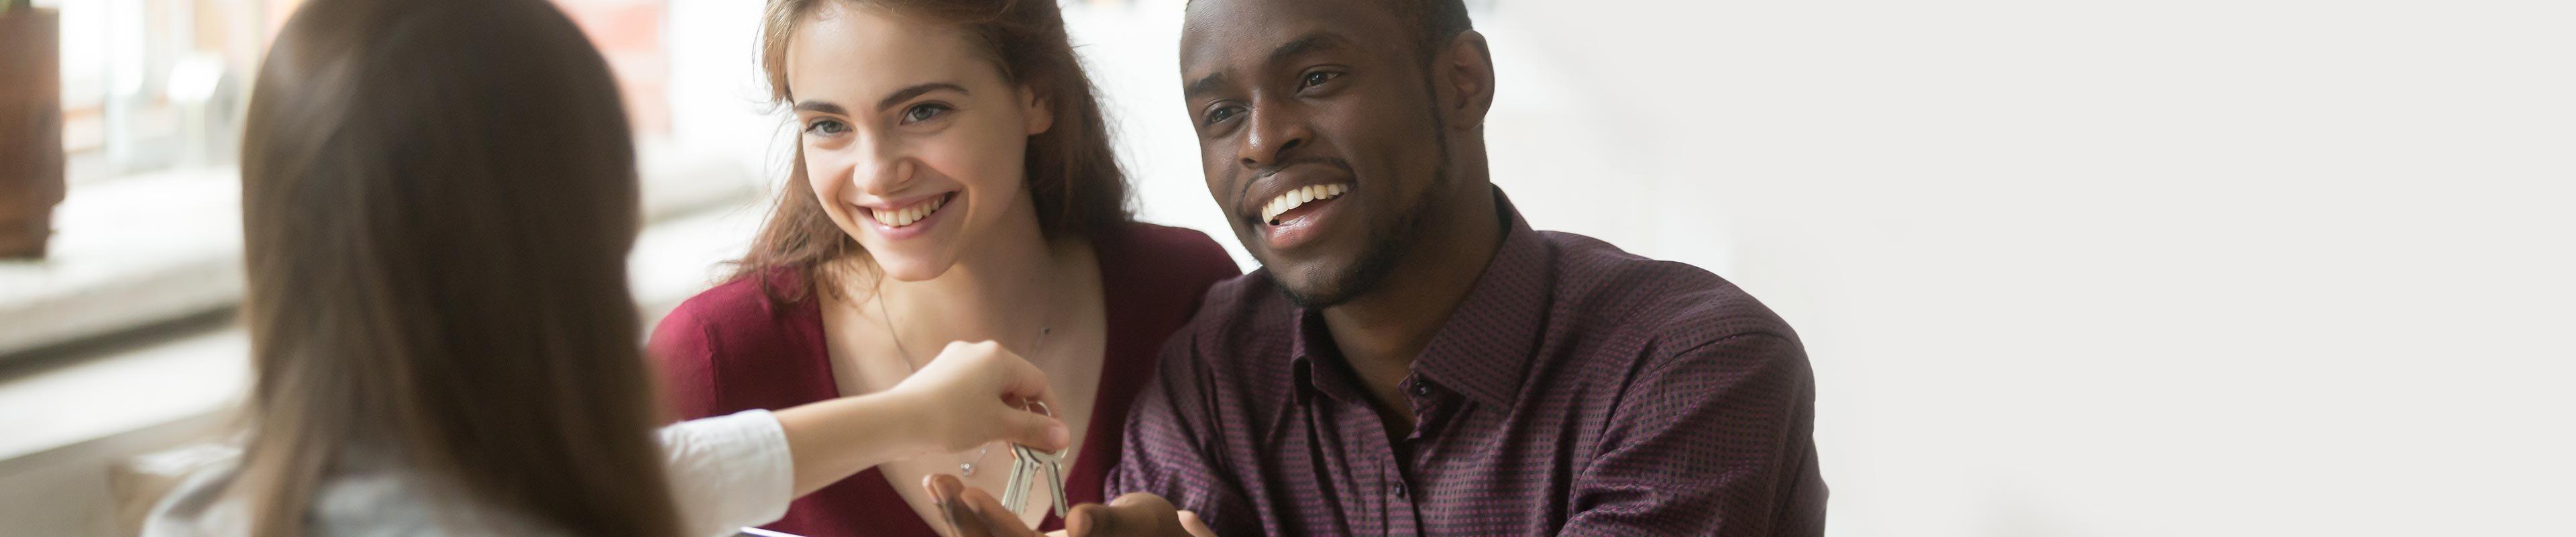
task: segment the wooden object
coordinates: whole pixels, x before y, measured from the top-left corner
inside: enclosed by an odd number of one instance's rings
[[[59,46],[59,15],[53,10],[10,6],[0,13],[0,259],[43,258],[50,233],[53,208],[64,198],[65,186]]]

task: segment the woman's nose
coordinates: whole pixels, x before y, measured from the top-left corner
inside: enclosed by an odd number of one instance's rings
[[[872,144],[872,151],[858,159],[851,175],[852,185],[865,194],[872,196],[887,196],[899,191],[913,179],[917,165],[914,159],[885,143]]]

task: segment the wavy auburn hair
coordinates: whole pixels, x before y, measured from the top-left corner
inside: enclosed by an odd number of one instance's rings
[[[1030,87],[1057,119],[1049,130],[1029,137],[1026,155],[1026,182],[1043,237],[1093,237],[1132,219],[1126,176],[1118,164],[1106,122],[1093,88],[1070,44],[1060,9],[1053,0],[772,0],[767,4],[761,32],[761,65],[771,89],[771,103],[783,107],[795,102],[786,71],[787,48],[804,21],[822,6],[838,4],[882,9],[920,23],[955,25],[991,60],[1007,82]],[[826,262],[867,254],[861,246],[831,221],[811,189],[800,142],[786,184],[749,252],[735,263],[730,280],[760,278],[765,293],[780,303],[795,302],[836,284],[835,275],[821,270]],[[768,277],[782,268],[799,276],[790,283]]]

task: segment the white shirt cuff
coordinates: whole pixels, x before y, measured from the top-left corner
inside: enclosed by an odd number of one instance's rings
[[[770,523],[784,515],[793,497],[793,461],[784,431],[770,411],[754,409],[725,416],[686,421],[661,428],[659,435],[666,457],[667,471],[684,535],[731,536],[739,527]]]

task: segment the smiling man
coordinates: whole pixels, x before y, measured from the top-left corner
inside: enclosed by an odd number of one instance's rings
[[[1209,192],[1262,269],[1212,288],[1191,326],[1176,334],[1131,415],[1125,450],[1105,492],[1154,494],[1076,510],[1072,533],[1128,533],[1142,522],[1172,521],[1171,507],[1194,511],[1219,535],[1821,535],[1827,494],[1811,437],[1815,386],[1801,343],[1786,322],[1734,285],[1697,267],[1642,258],[1586,236],[1533,230],[1490,179],[1481,130],[1496,88],[1489,49],[1458,0],[1193,0],[1181,45],[1182,83],[1198,133]]]

